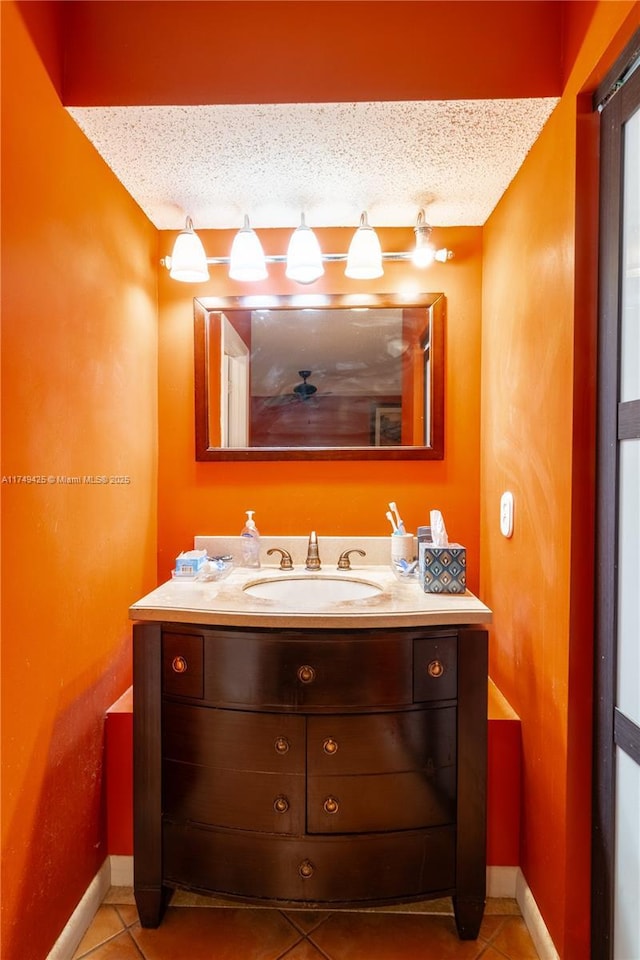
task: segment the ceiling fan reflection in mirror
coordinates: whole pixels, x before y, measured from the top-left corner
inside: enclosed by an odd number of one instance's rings
[[[265,407],[276,407],[281,406],[296,405],[302,402],[314,404],[319,400],[320,396],[331,396],[331,391],[318,394],[318,387],[313,384],[307,382],[308,378],[312,375],[313,371],[309,370],[302,370],[297,373],[302,378],[302,382],[293,387],[290,392],[279,394],[275,396],[262,398],[262,402]]]
[[[317,392],[317,388],[314,384],[307,383],[308,378],[312,375],[312,370],[302,370],[297,373],[302,379],[303,382],[293,388],[293,393],[297,395],[301,400],[306,401]]]

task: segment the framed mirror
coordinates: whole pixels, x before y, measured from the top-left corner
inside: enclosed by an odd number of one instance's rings
[[[196,460],[330,460],[442,459],[444,455],[444,347],[445,297],[439,293],[427,293],[408,299],[390,295],[309,295],[224,298],[203,297],[194,300]]]

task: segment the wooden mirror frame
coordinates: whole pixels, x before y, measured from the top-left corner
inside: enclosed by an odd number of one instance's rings
[[[194,299],[195,423],[196,461],[321,460],[444,460],[444,380],[445,296],[441,293],[422,293],[411,299],[389,294],[347,295],[303,295],[283,296],[203,297]],[[272,309],[277,310],[312,308],[323,309],[367,308],[423,308],[429,312],[430,330],[429,356],[431,367],[430,378],[431,446],[315,447],[215,447],[211,445],[209,425],[209,358],[208,333],[210,314],[238,310]]]

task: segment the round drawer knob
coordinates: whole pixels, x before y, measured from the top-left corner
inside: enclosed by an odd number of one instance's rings
[[[314,871],[314,866],[310,860],[304,860],[299,864],[298,869],[299,876],[303,879],[308,879],[313,875]]]
[[[290,804],[286,797],[281,795],[276,798],[273,805],[274,809],[277,813],[282,814],[286,813],[289,809]]]
[[[278,737],[274,743],[274,747],[277,754],[283,755],[287,753],[290,748],[290,744],[286,737]]]
[[[323,743],[323,749],[325,753],[329,755],[333,755],[337,752],[338,748],[338,743],[332,738],[326,738]]]
[[[307,665],[303,665],[298,668],[297,675],[299,680],[303,683],[310,683],[314,681],[316,676],[316,670],[311,666]]]
[[[324,800],[323,807],[324,811],[328,814],[334,814],[338,812],[339,808],[339,803],[336,798],[329,796]]]
[[[444,666],[441,661],[436,659],[429,662],[427,669],[428,675],[434,678],[440,678],[444,673]]]
[[[187,662],[185,658],[181,656],[175,656],[172,661],[172,667],[173,671],[179,674],[183,673],[187,671]]]

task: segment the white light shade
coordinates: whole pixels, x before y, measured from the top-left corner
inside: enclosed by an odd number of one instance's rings
[[[187,217],[186,228],[177,235],[171,257],[170,275],[173,279],[185,282],[201,282],[209,279],[209,274],[206,256],[202,243],[194,231],[191,219]]]
[[[373,279],[383,275],[382,258],[382,252],[376,232],[368,223],[367,214],[362,213],[360,224],[353,237],[348,252],[345,276],[354,279]]]
[[[304,215],[302,213],[300,226],[293,233],[290,240],[287,253],[287,264],[285,273],[288,278],[303,284],[311,283],[324,274],[321,249],[313,231],[306,225]]]
[[[234,280],[245,281],[257,281],[267,278],[268,274],[266,267],[264,251],[257,235],[250,226],[248,216],[244,216],[244,225],[234,238],[230,255],[229,277]]]

